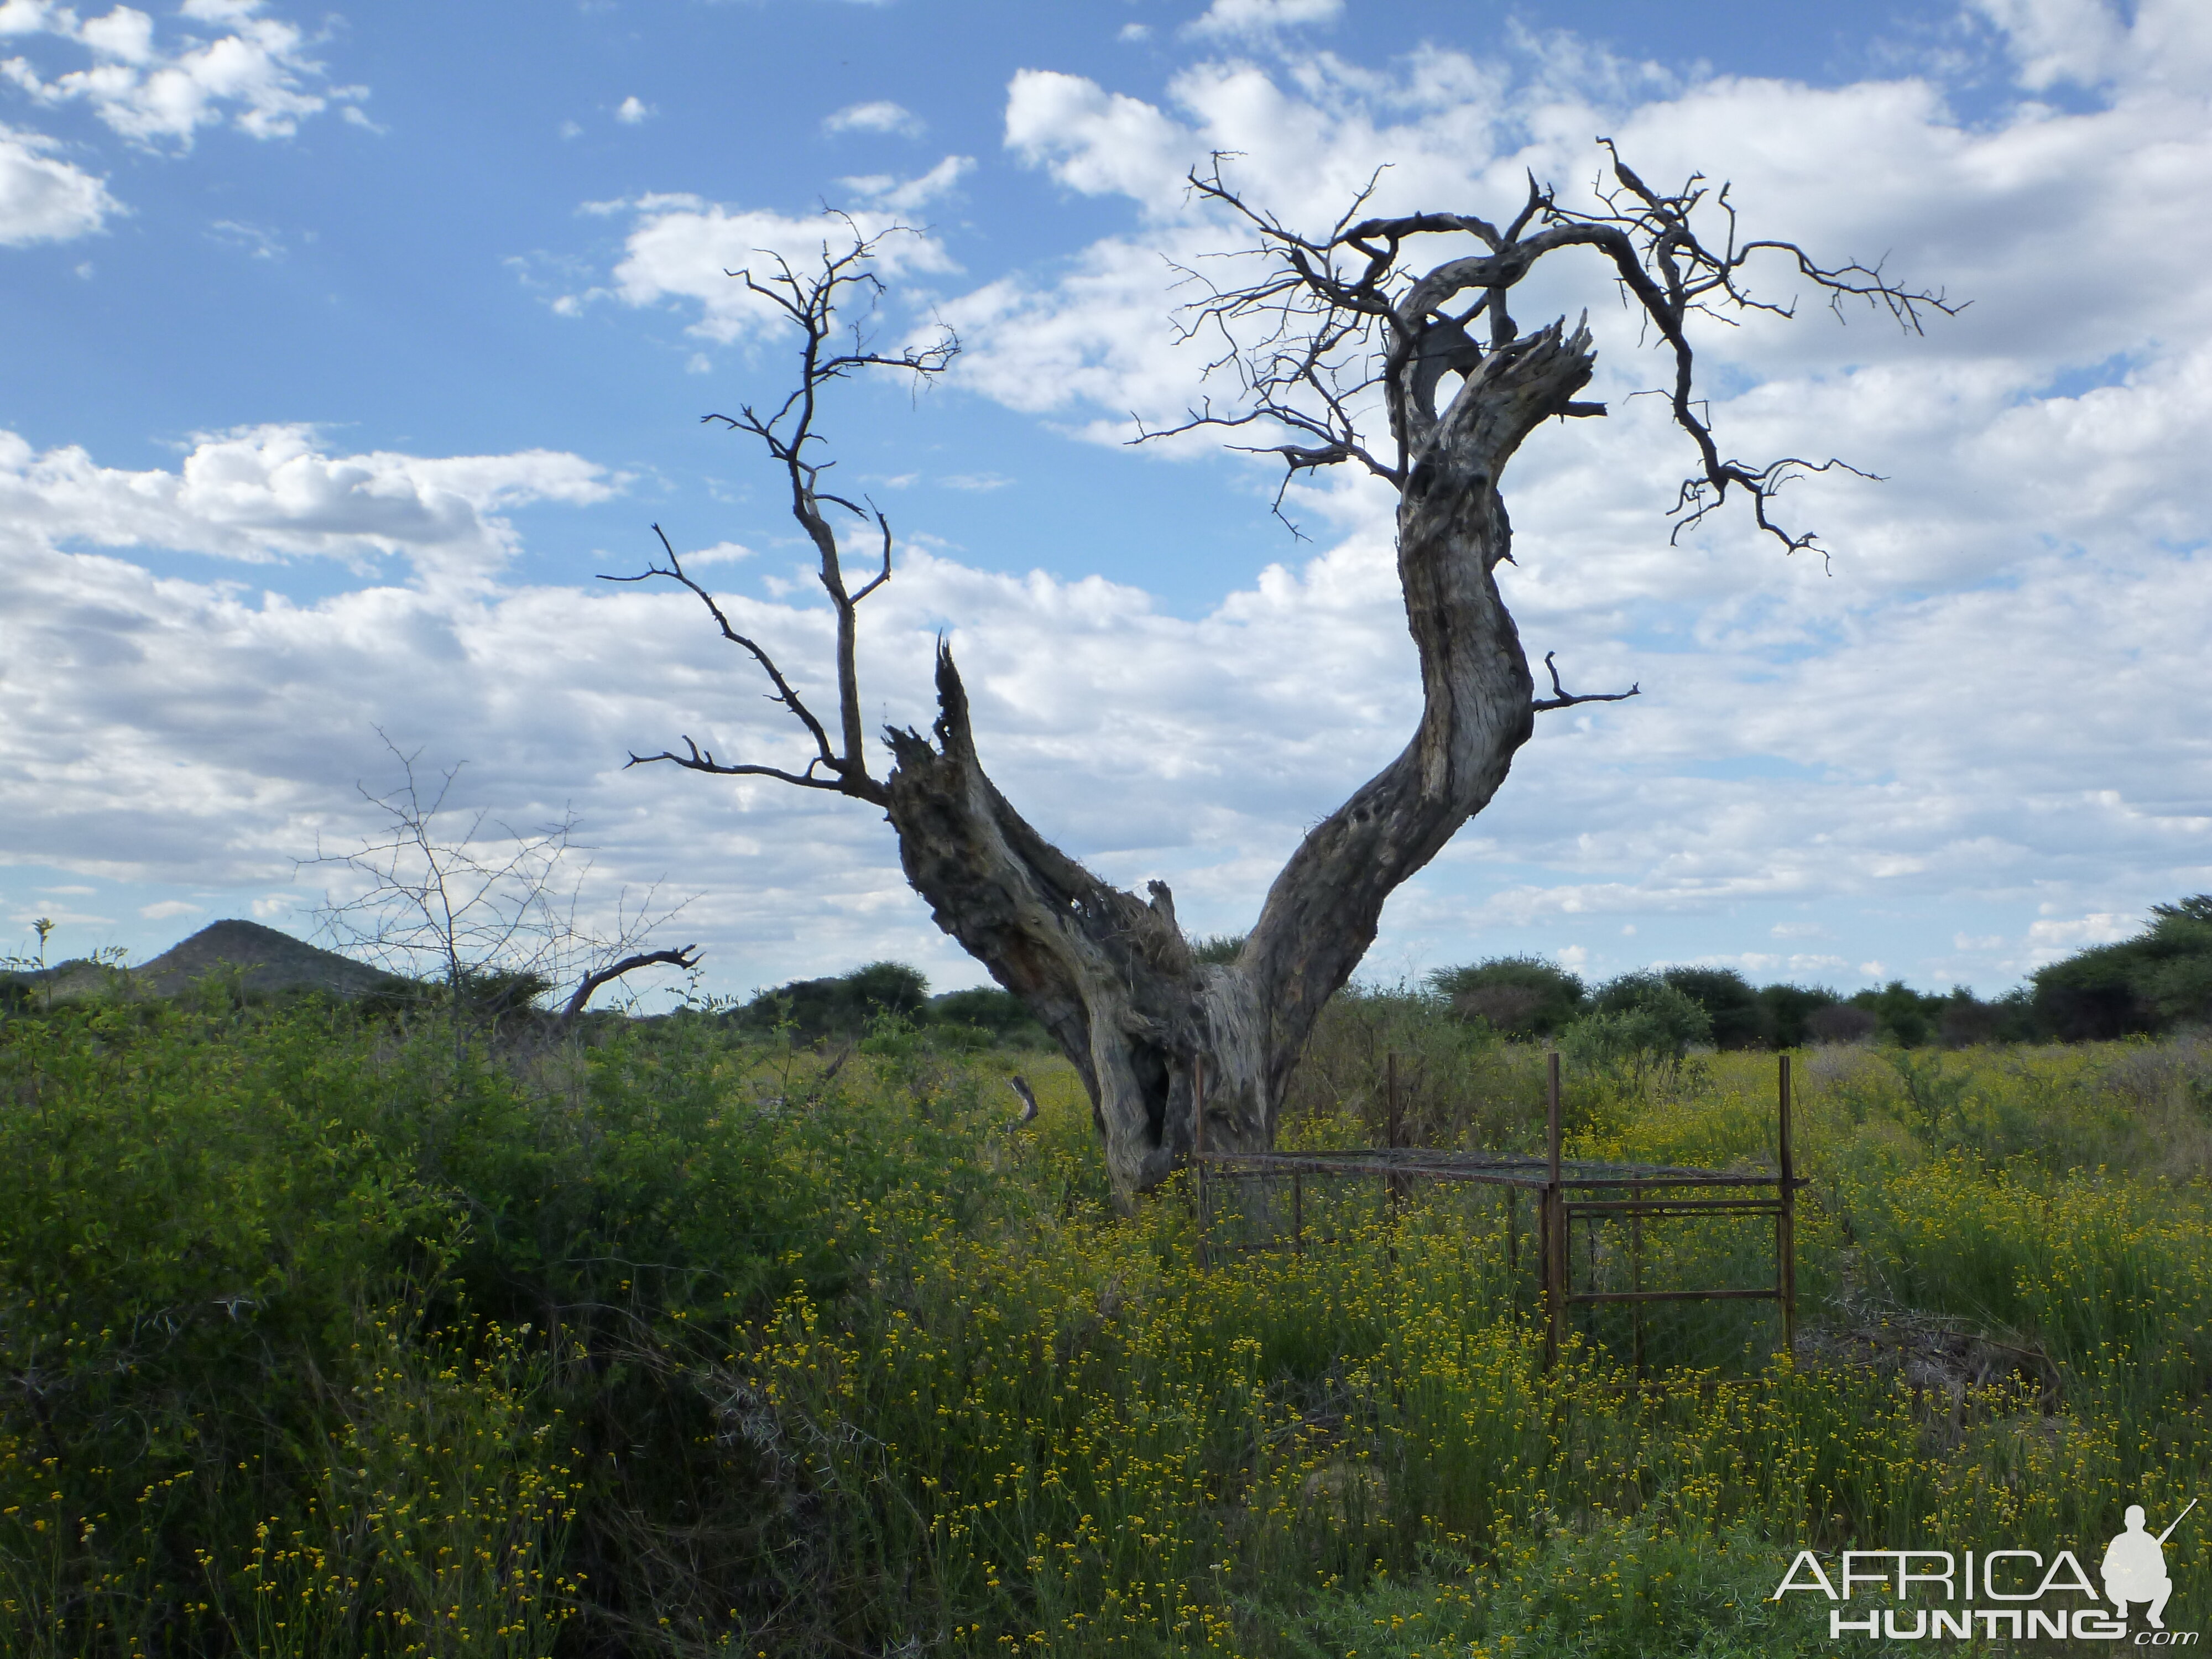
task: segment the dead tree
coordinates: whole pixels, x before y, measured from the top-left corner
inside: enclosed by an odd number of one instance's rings
[[[1511,544],[1500,477],[1521,443],[1547,418],[1602,416],[1603,405],[1578,400],[1595,360],[1587,325],[1521,328],[1508,308],[1514,290],[1545,258],[1585,250],[1606,262],[1630,309],[1672,354],[1671,410],[1698,458],[1676,502],[1676,534],[1740,492],[1759,525],[1792,552],[1815,545],[1770,514],[1789,477],[1843,465],[1789,458],[1758,465],[1723,458],[1694,392],[1692,314],[1784,308],[1750,293],[1746,265],[1774,258],[1835,302],[1864,300],[1909,327],[1956,307],[1857,264],[1824,268],[1794,243],[1740,240],[1728,193],[1694,179],[1671,194],[1645,185],[1607,143],[1597,209],[1578,211],[1535,185],[1505,228],[1461,213],[1360,218],[1365,198],[1325,234],[1304,235],[1244,202],[1214,166],[1189,182],[1249,232],[1245,284],[1208,284],[1184,313],[1187,334],[1220,344],[1212,372],[1234,376],[1238,396],[1222,410],[1201,405],[1178,428],[1274,428],[1286,476],[1346,462],[1363,467],[1398,491],[1398,564],[1425,696],[1422,719],[1405,750],[1309,833],[1279,875],[1234,961],[1200,963],[1161,882],[1143,898],[1109,885],[1052,844],[1006,800],[981,766],[964,690],[950,650],[939,645],[933,732],[886,731],[892,769],[878,779],[866,755],[855,659],[857,607],[891,574],[891,530],[880,513],[826,489],[817,398],[828,384],[866,368],[940,374],[958,348],[948,333],[931,348],[880,354],[840,319],[841,301],[877,295],[867,239],[824,252],[819,267],[738,277],[780,309],[802,336],[799,385],[779,407],[704,417],[753,435],[782,468],[836,618],[835,736],[758,642],[739,632],[661,537],[666,560],[626,580],[672,580],[698,595],[726,640],[749,654],[813,746],[803,769],[720,760],[696,744],[630,758],[837,793],[884,809],[897,836],[904,872],[939,924],[1036,1015],[1082,1076],[1103,1133],[1111,1183],[1122,1202],[1158,1183],[1192,1147],[1200,1097],[1208,1146],[1250,1149],[1270,1144],[1285,1087],[1316,1017],[1372,944],[1384,901],[1490,801],[1540,712],[1636,694],[1570,695],[1547,655],[1552,695],[1540,697],[1493,574]],[[855,520],[881,545],[861,586],[847,579],[832,514]]]

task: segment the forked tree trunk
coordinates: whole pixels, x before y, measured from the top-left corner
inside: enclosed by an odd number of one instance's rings
[[[1039,836],[991,783],[977,758],[964,690],[949,652],[939,648],[934,742],[909,730],[888,733],[897,764],[884,785],[906,874],[942,927],[1036,1012],[1084,1079],[1104,1135],[1111,1184],[1121,1200],[1158,1184],[1193,1146],[1194,1077],[1202,1061],[1207,1146],[1251,1150],[1271,1145],[1286,1083],[1322,1006],[1348,978],[1373,940],[1384,901],[1492,798],[1533,725],[1533,678],[1493,574],[1510,550],[1510,525],[1498,489],[1504,466],[1538,422],[1562,411],[1592,373],[1589,334],[1553,325],[1484,358],[1441,416],[1428,410],[1428,385],[1411,402],[1414,426],[1398,517],[1399,563],[1410,629],[1419,654],[1425,702],[1419,729],[1400,756],[1309,834],[1277,879],[1237,960],[1220,966],[1197,963],[1164,884],[1153,883],[1149,902],[1103,883]]]
[[[1719,307],[1787,313],[1738,285],[1754,256],[1787,262],[1800,282],[1885,309],[1907,329],[1957,306],[1857,264],[1825,269],[1794,243],[1742,238],[1725,187],[1713,195],[1698,175],[1671,195],[1651,189],[1601,141],[1613,167],[1595,211],[1565,207],[1536,183],[1507,229],[1453,213],[1363,220],[1310,240],[1247,206],[1218,174],[1190,174],[1193,190],[1250,226],[1272,267],[1249,288],[1208,291],[1186,334],[1250,328],[1256,344],[1232,349],[1248,393],[1242,412],[1196,411],[1181,429],[1272,422],[1290,441],[1271,447],[1292,472],[1352,461],[1398,489],[1398,565],[1425,695],[1419,726],[1402,752],[1305,838],[1275,882],[1237,961],[1198,963],[1161,883],[1144,900],[1104,884],[1042,838],[995,789],[978,761],[965,694],[949,653],[939,650],[935,737],[890,731],[895,770],[879,782],[866,765],[855,656],[857,606],[891,576],[891,529],[881,514],[822,490],[817,394],[863,368],[943,374],[957,340],[879,355],[837,317],[842,289],[877,290],[874,242],[861,236],[805,275],[775,256],[766,280],[739,272],[750,295],[779,309],[803,334],[801,386],[775,408],[708,417],[756,435],[787,473],[793,514],[820,552],[820,579],[838,618],[835,727],[684,568],[664,534],[667,562],[623,580],[673,580],[698,595],[726,641],[750,654],[812,744],[804,769],[719,760],[696,744],[633,759],[835,793],[884,808],[898,834],[905,872],[939,923],[1040,1018],[1084,1079],[1103,1131],[1117,1200],[1156,1185],[1192,1147],[1195,1077],[1203,1073],[1206,1143],[1243,1151],[1271,1145],[1285,1085],[1319,1014],[1371,945],[1384,902],[1494,796],[1537,711],[1637,694],[1555,695],[1541,702],[1492,574],[1510,545],[1499,478],[1523,439],[1547,416],[1604,414],[1603,405],[1574,402],[1593,366],[1588,330],[1556,325],[1522,337],[1506,307],[1510,291],[1552,252],[1589,249],[1607,261],[1626,302],[1674,354],[1670,410],[1700,457],[1675,506],[1678,534],[1741,489],[1759,528],[1793,552],[1815,544],[1768,517],[1775,491],[1791,477],[1844,465],[1787,457],[1756,468],[1722,457],[1695,392],[1688,319]],[[856,588],[848,582],[829,509],[870,520],[882,535],[881,568]],[[1436,235],[1475,246],[1417,276],[1401,262],[1409,245]],[[1390,459],[1370,450],[1355,417],[1378,389],[1389,415]],[[1728,233],[1709,246],[1692,224],[1702,204]],[[1437,398],[1453,374],[1462,384],[1441,412]]]

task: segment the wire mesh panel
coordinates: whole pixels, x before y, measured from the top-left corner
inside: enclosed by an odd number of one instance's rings
[[[1231,1260],[1246,1251],[1300,1250],[1305,1243],[1303,1213],[1303,1182],[1295,1176],[1280,1176],[1267,1171],[1208,1172],[1199,1187],[1200,1237],[1209,1265]]]
[[[1773,1172],[1567,1159],[1560,1155],[1559,1060],[1549,1054],[1548,1149],[1545,1157],[1406,1148],[1194,1154],[1200,1247],[1209,1265],[1255,1251],[1323,1249],[1359,1238],[1382,1239],[1394,1263],[1422,1268],[1430,1252],[1453,1249],[1510,1309],[1527,1304],[1545,1321],[1547,1355],[1578,1335],[1642,1375],[1687,1370],[1711,1374],[1756,1368],[1794,1339],[1794,1170],[1790,1138],[1790,1057],[1782,1056],[1778,1071],[1777,1165]]]
[[[1725,1373],[1759,1369],[1784,1340],[1784,1305],[1777,1290],[1776,1213],[1771,1200],[1765,1206],[1727,1210],[1670,1210],[1653,1203],[1577,1214],[1577,1206],[1569,1203],[1568,1328],[1643,1376],[1687,1370]]]

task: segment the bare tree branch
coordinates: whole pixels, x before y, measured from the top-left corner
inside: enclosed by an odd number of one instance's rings
[[[1610,263],[1625,296],[1672,350],[1675,369],[1667,394],[1674,419],[1698,450],[1698,469],[1677,494],[1674,536],[1698,525],[1735,489],[1748,496],[1754,524],[1792,550],[1817,548],[1816,538],[1779,525],[1769,510],[1781,487],[1796,476],[1838,469],[1871,477],[1834,459],[1817,465],[1794,457],[1760,464],[1724,458],[1693,390],[1695,355],[1686,329],[1693,313],[1728,321],[1731,312],[1790,314],[1790,307],[1761,298],[1747,283],[1747,267],[1756,257],[1780,255],[1842,315],[1846,301],[1863,301],[1917,333],[1931,314],[1954,315],[1963,304],[1893,282],[1878,264],[1822,265],[1794,241],[1739,239],[1735,204],[1696,174],[1672,194],[1653,189],[1620,159],[1612,140],[1602,138],[1612,174],[1598,182],[1596,211],[1567,208],[1530,175],[1528,201],[1504,232],[1473,216],[1431,213],[1339,223],[1322,236],[1305,237],[1247,204],[1223,176],[1223,155],[1188,179],[1195,194],[1225,208],[1255,231],[1267,271],[1243,285],[1218,286],[1187,267],[1183,276],[1206,291],[1184,307],[1181,337],[1216,343],[1206,373],[1233,374],[1239,395],[1228,408],[1202,404],[1171,427],[1139,429],[1139,443],[1207,427],[1281,426],[1291,441],[1252,448],[1283,458],[1286,482],[1299,472],[1352,460],[1402,489],[1412,451],[1442,414],[1437,403],[1445,375],[1467,376],[1490,354],[1524,348],[1528,341],[1508,310],[1509,295],[1546,257],[1570,247],[1590,247]],[[1472,235],[1485,249],[1421,270],[1405,263],[1419,238]],[[1380,457],[1364,441],[1358,416],[1377,391],[1390,428],[1392,453]],[[1603,404],[1569,401],[1553,412],[1564,416],[1599,416]],[[1477,340],[1472,325],[1487,316],[1487,343]],[[1710,237],[1698,228],[1703,217],[1717,222]]]
[[[700,419],[754,436],[785,472],[793,514],[816,550],[818,579],[831,604],[837,629],[833,665],[836,686],[836,734],[807,705],[775,661],[756,640],[738,631],[709,592],[685,572],[665,533],[653,526],[667,558],[632,576],[602,576],[611,581],[674,580],[702,600],[725,639],[745,650],[771,682],[773,695],[804,727],[816,750],[802,772],[762,764],[720,763],[686,735],[684,752],[631,753],[629,765],[665,762],[716,775],[758,776],[884,805],[884,786],[868,769],[857,661],[858,606],[891,578],[894,533],[885,514],[823,488],[823,475],[836,463],[818,457],[826,440],[816,428],[822,389],[864,369],[892,369],[925,380],[945,372],[960,350],[957,336],[945,328],[933,343],[880,352],[872,345],[866,325],[884,288],[872,264],[885,237],[918,233],[899,225],[867,237],[848,215],[834,214],[850,234],[849,246],[822,245],[818,266],[801,271],[779,252],[761,251],[772,267],[764,282],[748,269],[728,274],[777,309],[801,334],[798,383],[771,411],[742,404],[737,416],[711,413]],[[855,590],[848,586],[831,509],[872,522],[880,537],[880,568]]]
[[[823,763],[818,759],[810,762],[807,772],[797,773],[763,764],[727,763],[716,761],[711,750],[702,750],[693,739],[684,736],[685,755],[666,750],[649,755],[630,752],[624,767],[667,761],[690,770],[714,775],[732,776],[763,776],[798,787],[873,799],[866,792],[852,787],[846,781],[836,777],[825,778],[814,775],[813,767]]]
[[[563,1007],[556,1021],[556,1030],[565,1030],[581,1014],[592,995],[605,986],[636,970],[653,965],[669,965],[691,971],[700,966],[700,946],[694,945],[676,949],[631,954],[609,965],[586,973]]]
[[[1591,702],[1605,702],[1622,701],[1640,695],[1640,683],[1632,684],[1627,691],[1619,693],[1573,695],[1565,691],[1555,663],[1555,653],[1547,652],[1544,660],[1553,686],[1554,695],[1552,698],[1534,701],[1531,706],[1535,712],[1544,712]]]
[[[680,560],[661,526],[656,522],[650,526],[667,554],[667,565],[649,564],[645,571],[631,576],[600,575],[599,580],[620,583],[642,582],[658,577],[673,580],[694,593],[710,613],[724,639],[744,648],[753,657],[775,687],[774,701],[782,703],[804,725],[816,742],[818,761],[836,769],[838,760],[822,724],[803,702],[773,659],[754,639],[737,632],[714,597],[682,569]],[[712,764],[695,764],[694,769],[717,770]],[[641,764],[641,757],[632,754],[629,764]],[[693,763],[699,761],[699,751],[693,746]],[[676,758],[665,754],[642,759]]]

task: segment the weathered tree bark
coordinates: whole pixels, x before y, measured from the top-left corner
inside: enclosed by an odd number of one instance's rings
[[[1633,694],[1556,695],[1541,700],[1494,573],[1511,548],[1500,479],[1522,441],[1547,417],[1604,414],[1602,405],[1576,402],[1595,361],[1588,328],[1556,323],[1523,335],[1506,311],[1507,295],[1543,256],[1571,247],[1596,250],[1676,358],[1670,403],[1701,459],[1677,504],[1680,524],[1694,524],[1735,488],[1790,551],[1813,544],[1771,525],[1765,507],[1791,471],[1826,468],[1789,459],[1756,470],[1721,459],[1692,392],[1686,317],[1714,304],[1777,309],[1741,289],[1738,273],[1753,252],[1784,250],[1816,287],[1869,299],[1917,327],[1919,307],[1954,308],[1855,265],[1828,271],[1788,243],[1735,243],[1731,209],[1727,246],[1709,250],[1690,228],[1703,189],[1656,194],[1615,159],[1616,186],[1599,214],[1571,211],[1536,188],[1505,232],[1465,215],[1348,222],[1311,240],[1249,209],[1214,173],[1191,182],[1251,224],[1276,267],[1266,280],[1200,301],[1192,330],[1218,329],[1243,382],[1236,413],[1195,413],[1183,427],[1273,422],[1293,439],[1269,447],[1297,471],[1349,460],[1397,489],[1398,567],[1423,681],[1423,715],[1406,749],[1306,836],[1276,880],[1236,960],[1199,963],[1160,882],[1143,899],[1104,883],[1043,837],[994,787],[979,761],[967,698],[950,650],[939,643],[933,734],[888,731],[894,769],[878,782],[862,753],[855,656],[857,605],[890,574],[890,532],[880,514],[823,492],[811,453],[815,387],[861,366],[939,373],[957,343],[892,357],[828,351],[838,288],[865,281],[868,244],[824,260],[821,276],[744,281],[781,307],[805,334],[802,387],[772,416],[708,416],[759,436],[789,473],[794,514],[821,553],[823,583],[837,612],[838,741],[756,642],[740,635],[675,557],[644,574],[678,580],[705,601],[725,637],[751,653],[816,747],[804,773],[718,762],[695,745],[649,757],[708,773],[768,776],[878,804],[896,831],[904,872],[941,927],[1035,1012],[1083,1078],[1103,1135],[1112,1188],[1123,1204],[1162,1180],[1202,1137],[1208,1148],[1245,1151],[1271,1145],[1287,1083],[1317,1018],[1372,945],[1384,902],[1492,799],[1539,711]],[[884,535],[883,574],[848,592],[824,503],[872,520]],[[1487,251],[1409,276],[1398,269],[1405,243],[1434,234],[1476,239]],[[1379,459],[1358,427],[1363,404],[1379,400],[1390,428],[1388,456]],[[1258,319],[1259,343],[1235,344],[1237,326]],[[1469,329],[1486,314],[1486,345]]]

